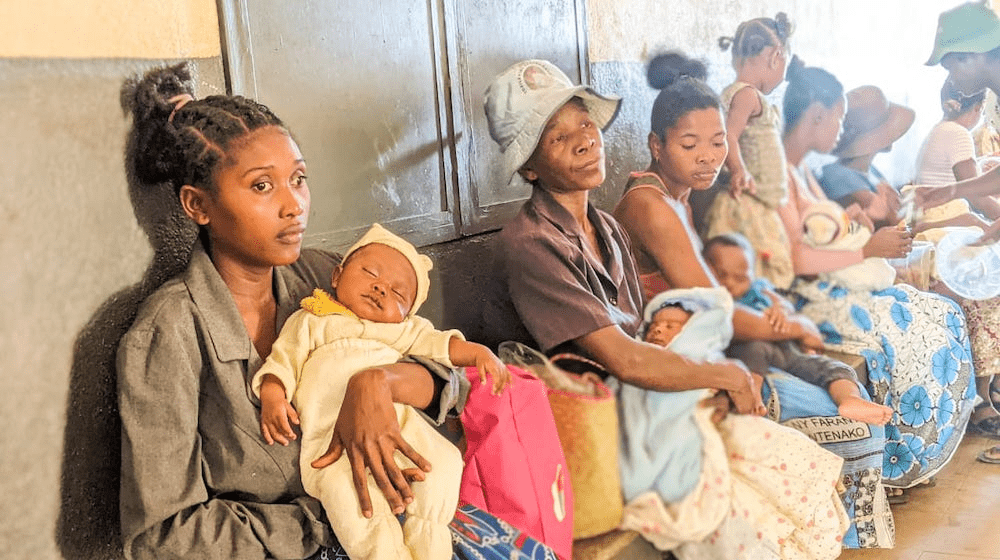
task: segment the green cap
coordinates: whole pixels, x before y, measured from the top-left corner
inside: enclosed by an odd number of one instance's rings
[[[940,14],[936,35],[934,49],[926,64],[930,66],[937,65],[945,55],[952,53],[986,53],[1000,46],[1000,17],[982,1],[966,3]]]

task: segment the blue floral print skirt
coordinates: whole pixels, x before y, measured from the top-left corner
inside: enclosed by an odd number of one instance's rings
[[[797,309],[818,325],[830,349],[862,355],[867,361],[868,390],[874,400],[894,409],[893,419],[885,426],[886,441],[882,472],[885,485],[906,489],[927,480],[949,461],[963,436],[976,396],[971,349],[964,314],[956,303],[940,295],[920,291],[906,284],[900,284],[876,292],[854,291],[827,282],[798,280],[792,290]]]

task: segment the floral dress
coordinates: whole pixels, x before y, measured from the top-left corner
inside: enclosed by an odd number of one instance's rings
[[[950,299],[901,283],[879,291],[855,290],[827,281],[799,278],[790,289],[797,310],[815,322],[830,349],[864,356],[868,371],[868,390],[873,400],[894,409],[894,416],[885,427],[886,441],[882,475],[886,487],[908,488],[929,479],[949,461],[962,438],[973,407],[976,392],[972,354],[965,317],[960,307]],[[808,177],[792,167],[790,189],[808,189]]]
[[[619,453],[623,493],[627,500],[620,528],[635,530],[661,550],[672,550],[680,560],[709,560],[719,558],[774,560],[833,560],[841,555],[845,535],[853,526],[838,491],[844,460],[799,432],[758,416],[730,414],[718,424],[711,421],[712,410],[698,403],[712,393],[706,389],[660,393],[610,379],[618,395],[621,442]],[[667,346],[671,351],[695,361],[711,361],[723,358],[722,352],[731,340],[733,303],[729,293],[722,287],[666,290],[648,302],[637,339],[642,340],[654,314],[666,306],[677,305],[692,314]]]
[[[976,394],[969,341],[961,308],[949,299],[901,284],[877,292],[854,292],[830,283],[798,281],[793,287],[798,310],[816,322],[828,346],[836,350],[862,355],[867,361],[868,388],[874,400],[894,409],[895,413],[886,428],[886,444],[882,477],[887,486],[907,488],[929,479],[949,461],[965,431]]]
[[[849,520],[848,528],[842,539],[843,548],[893,548],[895,539],[894,521],[887,502],[882,482],[882,460],[885,438],[883,427],[848,421],[839,415],[837,407],[826,390],[777,369],[773,369],[766,377],[762,396],[768,407],[768,417],[784,426],[800,431],[822,447],[843,459],[840,481],[843,490],[840,496]],[[668,206],[685,225],[688,233],[687,240],[698,254],[702,251],[702,245],[690,226],[688,206],[669,196],[665,196]],[[665,193],[665,188],[655,175],[644,173],[632,173],[620,204],[625,202],[630,193],[641,188],[656,188]],[[643,276],[643,283],[649,298],[669,287],[661,273],[657,271]],[[742,552],[731,555],[719,554],[720,558],[745,557]],[[867,398],[867,391],[862,388],[862,394]],[[643,504],[637,497],[636,504]]]

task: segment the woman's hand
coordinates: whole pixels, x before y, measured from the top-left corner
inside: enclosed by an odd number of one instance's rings
[[[394,514],[401,514],[414,497],[409,482],[424,480],[423,472],[431,471],[431,464],[417,452],[402,438],[393,403],[392,393],[384,371],[380,368],[372,368],[355,374],[349,381],[345,398],[326,453],[311,463],[312,468],[323,468],[335,462],[345,451],[351,466],[355,486],[363,516],[371,517],[373,509],[368,491],[366,469],[370,470],[372,477],[388,502]],[[420,468],[400,469],[393,456],[397,449]]]
[[[266,374],[261,383],[260,389],[261,411],[260,423],[262,435],[269,445],[273,445],[276,441],[287,447],[289,440],[295,440],[297,437],[290,424],[300,425],[298,414],[292,405],[288,402],[283,384],[277,377],[271,374]]]
[[[907,256],[912,248],[912,233],[904,227],[894,226],[885,226],[875,231],[875,232],[863,248],[863,256],[868,257],[899,258]]]
[[[725,360],[716,363],[738,379],[739,388],[726,390],[737,412],[743,414],[762,415],[767,412],[762,402],[760,392],[757,388],[751,373],[742,362],[735,360]]]
[[[971,245],[975,246],[980,246],[992,244],[1000,240],[1000,220],[997,220],[984,229],[983,236]]]

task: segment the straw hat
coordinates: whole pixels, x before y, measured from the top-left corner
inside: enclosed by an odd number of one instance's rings
[[[619,97],[600,95],[588,86],[574,86],[567,76],[553,64],[544,60],[524,60],[509,67],[496,77],[485,92],[485,109],[491,137],[499,144],[504,157],[503,166],[504,177],[509,181],[513,180],[517,172],[532,155],[548,120],[567,102],[574,97],[582,99],[593,121],[603,130],[609,126],[617,114],[621,101]]]
[[[915,118],[915,112],[911,109],[898,104],[889,102],[884,93],[877,86],[865,85],[854,89],[846,93],[848,110],[843,123],[843,131],[839,141],[832,154],[840,158],[853,158],[877,153],[889,147],[911,127]]]

